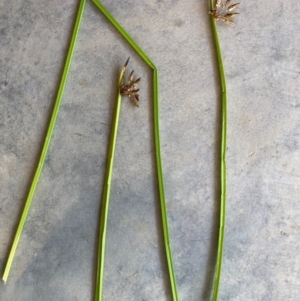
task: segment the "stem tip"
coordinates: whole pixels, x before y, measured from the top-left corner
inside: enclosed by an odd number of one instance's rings
[[[129,56],[124,66],[126,68],[130,59],[130,56]]]

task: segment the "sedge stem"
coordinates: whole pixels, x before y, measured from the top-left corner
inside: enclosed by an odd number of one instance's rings
[[[91,0],[95,5],[124,38],[132,47],[136,52],[145,62],[153,71],[153,99],[154,121],[153,119],[154,127],[154,134],[155,146],[156,162],[160,204],[163,229],[163,234],[169,274],[170,281],[172,293],[173,301],[179,301],[178,296],[174,268],[170,243],[168,226],[166,204],[164,189],[164,185],[162,167],[160,146],[159,123],[159,103],[158,80],[158,71],[155,65],[145,53],[139,46],[130,36],[103,5],[97,0]],[[102,299],[96,299],[97,301]]]
[[[105,178],[104,182],[102,202],[101,206],[100,227],[99,233],[98,252],[97,273],[96,286],[95,301],[102,301],[103,287],[105,255],[106,238],[107,222],[109,205],[112,176],[114,158],[116,143],[117,134],[120,114],[121,104],[121,99],[120,88],[123,82],[124,75],[129,58],[123,68],[121,72],[118,84],[118,93],[115,111],[112,122],[111,134],[110,139],[107,158],[107,162]]]
[[[42,170],[47,154],[53,132],[58,114],[62,97],[66,83],[72,58],[74,51],[77,38],[81,22],[85,4],[87,0],[80,0],[79,8],[76,19],[68,52],[62,76],[54,107],[44,143],[39,161],[25,204],[18,226],[8,258],[2,279],[5,283],[7,280],[20,238],[31,204]]]
[[[226,80],[222,57],[219,39],[217,29],[216,22],[213,16],[211,16],[211,22],[212,28],[213,38],[215,49],[216,58],[217,62],[219,75],[221,88],[221,108],[222,112],[221,117],[221,172],[220,182],[221,186],[220,207],[220,214],[219,235],[218,240],[217,259],[216,266],[212,300],[217,301],[218,299],[219,289],[221,277],[221,273],[223,257],[224,243],[225,228],[226,208],[226,148],[227,126],[227,109]],[[214,1],[210,0],[210,11],[212,11],[214,7]]]

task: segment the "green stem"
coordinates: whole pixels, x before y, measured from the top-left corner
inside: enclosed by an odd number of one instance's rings
[[[116,105],[115,112],[112,123],[111,134],[109,145],[105,178],[103,192],[100,222],[100,227],[98,247],[97,277],[96,286],[95,301],[102,301],[103,290],[104,268],[104,264],[106,240],[107,221],[110,196],[111,183],[115,150],[119,119],[120,115],[121,101],[120,87],[123,81],[125,69],[123,69],[120,76],[118,87],[118,92],[117,101]]]
[[[16,250],[30,207],[42,170],[48,150],[50,142],[55,125],[59,109],[67,78],[76,42],[83,13],[86,0],[81,0],[80,3],[74,28],[63,72],[59,88],[50,122],[45,140],[42,151],[39,161],[30,189],[21,217],[8,258],[3,276],[2,278],[5,283],[8,277],[13,260]]]
[[[149,66],[154,70],[156,68],[152,61],[150,59],[140,47],[131,37],[125,30],[110,13],[102,4],[102,3],[97,0],[91,0],[95,5],[101,12],[117,30],[132,47],[147,64]]]
[[[218,297],[221,275],[222,264],[224,245],[225,226],[226,210],[226,153],[227,119],[227,112],[226,89],[226,80],[222,57],[215,19],[211,15],[211,20],[213,36],[214,46],[215,44],[215,50],[218,67],[221,86],[222,122],[221,120],[222,127],[221,148],[221,187],[220,210],[220,224],[219,228],[218,249],[215,276],[212,301],[217,301]],[[212,10],[214,6],[214,1],[210,0],[210,10]]]
[[[156,67],[154,64],[137,44],[114,18],[109,12],[100,2],[96,0],[91,0],[102,13],[112,24],[125,39],[145,62],[153,71],[153,78],[154,82],[153,86],[154,110],[154,132],[155,146],[156,160],[160,202],[162,218],[164,240],[165,244],[165,249],[167,258],[170,281],[172,291],[173,301],[179,301],[178,297],[175,274],[173,265],[172,254],[170,244],[167,217],[166,202],[165,198],[163,176],[160,149],[159,122],[159,107],[158,80],[158,72]],[[97,287],[96,289],[97,293],[99,290]],[[96,299],[96,301],[101,300],[101,296],[100,299]],[[104,276],[100,274],[100,278]],[[99,243],[99,248],[100,246],[101,240]],[[99,297],[98,293],[95,295]],[[103,217],[101,214],[101,219]],[[97,279],[97,284],[99,283]]]
[[[153,75],[154,89],[154,132],[155,142],[156,156],[157,170],[159,189],[160,200],[162,219],[164,240],[167,259],[170,278],[171,288],[172,290],[173,300],[179,301],[176,284],[176,279],[175,275],[171,249],[170,245],[170,241],[168,227],[167,213],[165,196],[164,189],[164,185],[162,167],[160,149],[160,145],[159,122],[159,116],[158,93],[158,72],[155,68]]]

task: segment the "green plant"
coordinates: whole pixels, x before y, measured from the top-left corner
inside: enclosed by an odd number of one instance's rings
[[[111,133],[108,151],[106,171],[103,189],[103,194],[101,208],[100,224],[99,235],[98,258],[97,267],[97,274],[96,287],[95,300],[102,300],[103,283],[104,269],[105,247],[106,243],[106,234],[108,213],[110,196],[110,192],[112,177],[113,166],[115,150],[119,119],[120,115],[121,103],[121,94],[120,90],[122,85],[124,76],[129,59],[128,59],[122,69],[119,80],[117,88],[118,88],[118,92],[116,106],[112,122]]]
[[[165,248],[172,291],[173,300],[177,301],[178,297],[174,270],[172,258],[168,228],[167,214],[164,187],[160,149],[159,120],[159,105],[158,101],[159,97],[158,88],[158,71],[156,67],[153,63],[132,38],[128,34],[101,3],[96,0],[91,0],[96,6],[118,31],[153,71],[153,90],[154,130],[155,149],[159,195],[161,210]],[[19,223],[8,258],[3,276],[3,279],[6,283],[9,273],[21,234],[27,217],[37,184],[39,180],[47,154],[50,142],[55,125],[70,66],[81,22],[86,0],[80,0],[80,3],[76,20],[66,61],[54,107],[41,155],[39,161],[30,189]],[[102,221],[100,224],[100,233],[105,232],[106,229]],[[97,268],[101,270],[101,265],[104,259],[104,253],[100,254],[101,261]],[[101,221],[107,213],[108,206],[106,206],[101,216]],[[103,278],[103,270],[99,273],[100,281],[96,280],[99,284]],[[105,234],[104,239],[99,241],[99,245],[105,245]],[[101,293],[96,295],[101,299]],[[97,292],[103,289],[97,288]],[[110,182],[111,178],[106,178]],[[108,198],[110,193],[106,193]]]
[[[160,148],[159,121],[159,105],[158,101],[159,97],[158,86],[158,71],[156,67],[153,63],[145,53],[114,18],[110,13],[101,3],[96,0],[91,0],[96,6],[126,40],[132,47],[137,53],[147,64],[153,71],[153,98],[154,120],[154,135],[155,145],[156,161],[158,182],[160,203],[162,218],[163,229],[165,249],[166,253],[171,286],[173,299],[175,301],[179,301],[178,296],[175,276],[172,257],[168,228],[167,214],[165,197],[164,186]],[[101,300],[101,294],[96,293],[96,301]],[[100,291],[97,287],[95,292]],[[97,279],[97,286],[102,280],[99,283]]]
[[[223,4],[221,0],[217,0],[214,6],[214,0],[209,0],[209,5],[210,9],[212,30],[219,75],[221,90],[221,108],[222,112],[221,117],[221,165],[220,167],[221,171],[221,176],[220,180],[221,186],[220,209],[220,217],[219,234],[216,266],[212,300],[217,301],[218,299],[219,290],[223,257],[224,243],[226,212],[226,156],[227,122],[227,98],[226,79],[218,34],[215,20],[221,20],[229,24],[235,23],[229,18],[235,17],[238,13],[231,13],[239,4],[230,5],[231,0],[226,0]]]
[[[60,106],[61,101],[66,83],[72,58],[74,51],[77,38],[81,22],[85,4],[87,0],[80,0],[80,3],[72,36],[66,60],[60,84],[51,118],[50,122],[41,154],[35,174],[25,204],[18,226],[9,255],[5,268],[4,273],[2,279],[6,283],[11,267],[16,251],[19,240],[21,236],[22,232],[34,195],[44,164],[47,154],[56,121]]]

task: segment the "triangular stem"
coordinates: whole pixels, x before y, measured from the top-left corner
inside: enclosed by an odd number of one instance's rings
[[[85,4],[87,0],[80,0],[80,3],[77,15],[69,48],[63,72],[59,88],[54,107],[44,143],[43,147],[39,161],[25,204],[19,223],[13,242],[6,265],[4,273],[2,279],[6,283],[11,267],[22,232],[35,192],[38,183],[43,167],[47,154],[53,132],[58,114],[63,94],[67,79],[72,58],[74,51],[77,38],[81,22]]]
[[[218,242],[217,259],[215,273],[215,278],[214,283],[212,300],[217,301],[218,299],[219,289],[221,276],[221,272],[223,260],[224,241],[225,231],[226,209],[226,149],[227,127],[227,101],[226,84],[226,80],[222,57],[220,45],[218,35],[217,29],[216,22],[213,16],[211,16],[211,22],[212,28],[213,38],[215,49],[216,58],[218,67],[221,90],[221,108],[222,112],[221,119],[221,167],[220,165],[221,173],[220,182],[221,186],[220,207],[220,214],[219,235]],[[214,7],[214,0],[209,0],[210,6],[210,12]]]

